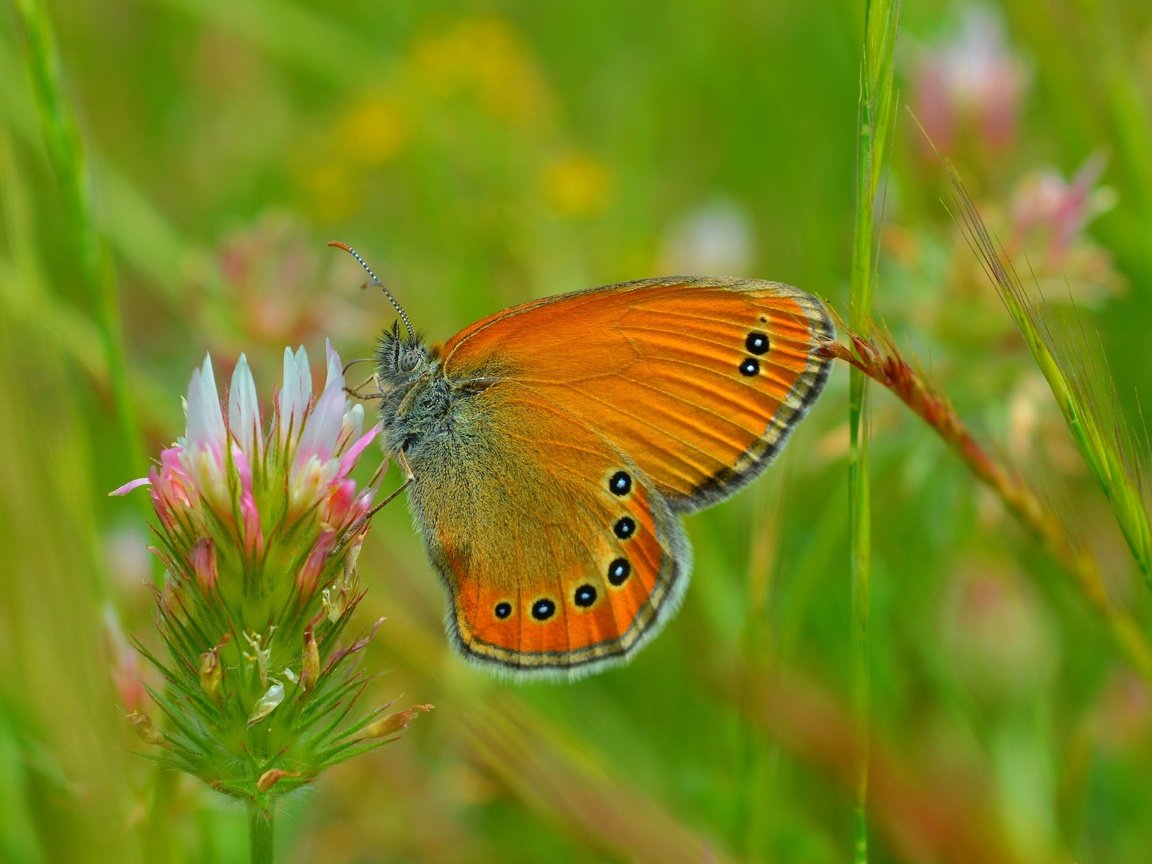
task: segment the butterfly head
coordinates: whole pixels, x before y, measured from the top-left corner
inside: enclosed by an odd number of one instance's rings
[[[409,389],[411,385],[426,377],[430,369],[430,353],[419,336],[413,330],[408,316],[398,301],[358,253],[344,242],[332,241],[328,245],[345,250],[360,264],[370,277],[371,285],[379,287],[396,310],[400,318],[390,330],[383,333],[376,352],[377,370],[377,379],[383,392]],[[400,322],[404,324],[404,337],[400,333]]]
[[[385,330],[380,338],[376,354],[378,380],[382,390],[388,391],[406,389],[419,380],[428,376],[434,362],[431,353],[418,334],[408,333],[401,335],[398,322],[389,330]]]
[[[445,429],[451,426],[452,401],[449,384],[440,373],[440,358],[437,348],[428,348],[415,333],[401,334],[397,325],[382,334],[377,350],[377,379],[380,389],[380,407],[384,449],[389,452],[405,452],[415,465],[429,440],[442,436]]]

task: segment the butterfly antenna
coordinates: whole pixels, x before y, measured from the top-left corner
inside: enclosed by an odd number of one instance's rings
[[[383,292],[397,311],[404,324],[408,337],[411,338],[413,334],[413,329],[406,313],[396,299],[385,285],[376,275],[361,256],[350,246],[340,241],[331,241],[326,245],[344,250],[353,256],[371,278],[371,283],[380,287]]]

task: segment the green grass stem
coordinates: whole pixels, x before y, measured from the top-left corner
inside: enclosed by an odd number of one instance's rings
[[[865,38],[860,80],[855,226],[852,252],[849,315],[852,327],[862,331],[870,328],[876,279],[876,232],[875,219],[894,116],[894,61],[900,4],[886,0],[865,3]],[[867,378],[854,369],[851,374],[849,415],[851,448],[849,466],[849,503],[854,726],[858,740],[856,772],[855,862],[862,864],[868,860],[867,798],[869,773],[868,720],[870,715],[869,626],[871,562],[871,508],[869,458],[869,424]]]
[[[1132,185],[1131,194],[1142,222],[1145,238],[1152,225],[1152,161],[1148,157],[1152,150],[1152,121],[1147,94],[1141,85],[1141,78],[1131,74],[1122,37],[1123,24],[1117,19],[1117,10],[1110,4],[1094,0],[1084,4],[1086,16],[1095,32],[1102,87],[1120,158]],[[1144,251],[1145,272],[1152,272],[1152,252],[1145,241],[1139,245]]]
[[[58,179],[65,212],[65,220],[76,254],[78,275],[98,329],[123,445],[110,459],[124,468],[123,475],[130,476],[130,469],[143,464],[143,452],[136,424],[126,363],[116,278],[95,211],[89,165],[74,113],[66,95],[62,65],[50,17],[39,0],[17,0],[15,7],[23,30],[25,63],[41,122],[44,143],[49,161]]]
[[[274,860],[274,812],[270,803],[266,808],[253,800],[248,805],[248,815],[250,860],[251,864],[271,864]]]

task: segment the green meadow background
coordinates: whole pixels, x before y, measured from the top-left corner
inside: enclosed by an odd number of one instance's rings
[[[393,312],[349,258],[323,244],[343,239],[367,257],[432,341],[513,302],[598,284],[676,272],[758,276],[798,284],[848,314],[864,2],[337,2],[261,0],[12,1],[0,20],[0,862],[234,862],[247,858],[245,812],[189,780],[156,770],[124,716],[144,668],[125,644],[129,634],[155,645],[147,493],[108,498],[183,431],[181,401],[192,369],[211,351],[221,383],[245,351],[267,406],[278,383],[283,346],[303,344],[317,361],[328,337],[346,359],[368,356]],[[279,860],[291,862],[844,862],[856,856],[857,725],[869,729],[868,845],[871,862],[1146,862],[1152,859],[1152,670],[1150,592],[1037,367],[949,212],[945,171],[917,124],[955,164],[990,229],[1026,280],[1080,324],[1109,362],[1085,366],[1141,440],[1152,375],[1152,6],[1144,0],[1012,0],[986,5],[908,0],[901,15],[890,170],[878,205],[876,315],[995,456],[1025,476],[1101,570],[1105,600],[1092,596],[1021,526],[928,427],[877,386],[871,389],[872,568],[867,654],[853,647],[848,496],[848,368],[838,362],[827,390],[776,465],[745,493],[687,521],[697,564],[682,611],[630,664],[573,684],[510,685],[465,664],[445,646],[441,592],[401,501],[379,513],[360,559],[362,628],[386,618],[363,662],[374,677],[364,699],[436,704],[399,742],[335,768],[283,807],[277,826]],[[853,697],[853,667],[869,668],[869,698]]]

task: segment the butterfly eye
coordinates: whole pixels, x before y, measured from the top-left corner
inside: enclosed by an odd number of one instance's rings
[[[406,350],[399,356],[398,367],[402,372],[409,372],[416,368],[419,362],[419,353],[415,350]]]

